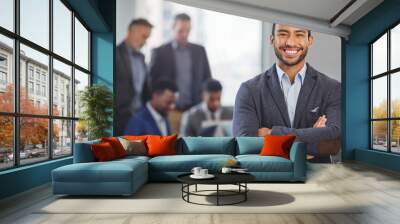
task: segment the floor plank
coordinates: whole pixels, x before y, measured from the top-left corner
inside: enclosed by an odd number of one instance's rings
[[[90,224],[96,223],[113,224],[184,224],[219,224],[223,223],[236,224],[260,224],[264,223],[273,224],[287,223],[292,224],[317,224],[322,223],[333,224],[338,223],[343,224],[396,224],[400,223],[400,174],[354,162],[340,164],[313,164],[309,166],[308,178],[307,182],[317,184],[322,186],[350,203],[359,203],[363,205],[362,213],[356,214],[40,214],[32,213],[39,208],[57,199],[52,195],[50,186],[46,185],[4,200],[0,201],[0,223],[31,224],[65,224],[69,223]]]

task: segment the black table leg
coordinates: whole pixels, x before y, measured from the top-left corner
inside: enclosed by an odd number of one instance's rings
[[[217,206],[219,206],[219,184],[217,184]]]

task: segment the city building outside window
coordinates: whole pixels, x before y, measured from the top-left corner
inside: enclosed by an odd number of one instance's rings
[[[70,105],[79,101],[78,92],[73,89],[59,89],[57,78],[62,80],[70,86],[81,82],[74,75],[80,71],[79,78],[83,77],[90,81],[90,31],[79,17],[65,1],[57,0],[19,0],[17,4],[12,0],[2,2],[2,10],[9,10],[11,16],[8,20],[0,21],[0,40],[0,83],[6,82],[3,91],[0,86],[0,122],[3,126],[0,130],[0,170],[8,169],[34,163],[72,155],[75,139],[86,140],[85,127],[75,128],[80,114],[74,114],[71,107],[64,109],[65,105]],[[65,95],[64,105],[56,106],[60,91]],[[19,21],[17,29],[14,29],[13,21]],[[91,84],[88,80],[82,88]],[[52,86],[49,78],[53,78],[54,83]],[[15,104],[19,110],[15,111]],[[19,94],[14,93],[19,90]],[[20,49],[17,53],[16,49]]]

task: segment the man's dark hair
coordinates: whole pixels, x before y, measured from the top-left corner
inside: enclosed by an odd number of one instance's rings
[[[177,93],[177,88],[176,84],[168,80],[159,80],[154,82],[151,87],[151,95],[156,94],[162,94],[165,90],[169,90],[175,93],[176,91]]]
[[[181,13],[176,15],[175,14],[174,21],[175,22],[179,20],[180,21],[191,21],[191,19],[189,15],[185,13]]]
[[[271,33],[273,37],[275,34],[275,25],[277,24],[273,23],[272,28],[272,32]],[[308,32],[308,37],[312,36],[311,35],[311,30],[307,30]]]
[[[222,87],[223,88],[221,84],[218,80],[210,78],[211,79],[209,79],[204,83],[203,88],[203,92],[218,92],[222,91]]]
[[[129,29],[130,28],[133,26],[145,26],[151,28],[153,28],[153,25],[147,20],[143,18],[139,18],[132,20],[129,25]]]

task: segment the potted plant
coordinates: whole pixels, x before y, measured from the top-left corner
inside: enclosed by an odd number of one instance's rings
[[[108,130],[112,127],[113,101],[113,97],[112,93],[108,87],[104,85],[100,84],[96,84],[87,87],[82,91],[80,92],[79,105],[82,110],[81,119],[84,121],[79,124],[84,124],[87,128],[88,136],[89,140],[97,139],[102,137],[111,136]]]

